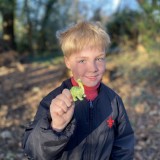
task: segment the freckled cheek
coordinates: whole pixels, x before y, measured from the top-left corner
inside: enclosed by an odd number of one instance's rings
[[[79,76],[77,77],[81,76],[84,76],[89,69],[90,71],[90,67],[86,65],[73,65],[71,69],[74,76]],[[104,74],[106,66],[105,68],[105,64],[99,64],[98,66],[97,64],[98,71],[100,74]]]
[[[81,76],[85,74],[86,70],[86,68],[85,67],[81,65],[82,66],[78,65],[76,65],[71,69],[73,74],[76,76]]]
[[[104,73],[106,68],[105,64],[101,64],[100,66],[99,64],[98,70],[99,68],[99,72],[103,74]]]

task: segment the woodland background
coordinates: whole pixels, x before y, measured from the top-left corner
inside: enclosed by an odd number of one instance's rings
[[[106,29],[110,36],[112,43],[107,54],[107,70],[104,77],[103,82],[107,85],[112,88],[122,97],[135,133],[136,140],[135,151],[135,160],[160,160],[160,90],[160,0],[90,0],[0,0],[0,160],[26,160],[21,147],[21,142],[25,127],[33,118],[36,112],[40,100],[49,92],[57,86],[65,79],[69,76],[69,72],[67,71],[63,62],[63,57],[56,38],[56,31],[74,23],[83,20],[100,21]]]

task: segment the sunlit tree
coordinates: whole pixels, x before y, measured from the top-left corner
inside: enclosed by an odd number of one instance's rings
[[[0,0],[0,13],[2,17],[2,38],[5,43],[7,48],[16,49],[15,37],[14,30],[14,24],[15,10],[16,0]]]

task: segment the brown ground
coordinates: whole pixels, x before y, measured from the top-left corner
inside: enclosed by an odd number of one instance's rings
[[[26,159],[23,155],[23,151],[21,148],[21,141],[24,130],[24,126],[34,117],[39,101],[50,91],[60,84],[60,83],[66,76],[66,71],[63,63],[58,65],[38,64],[27,64],[23,65],[16,63],[10,67],[1,67],[0,70],[0,160],[22,160]],[[110,72],[106,72],[105,76],[103,81],[120,94],[123,99],[135,132],[136,137],[135,154],[135,160],[160,160],[160,150],[159,152],[160,144],[160,109],[159,111],[160,103],[160,95],[159,84],[158,80],[150,83],[152,85],[147,85],[148,83],[142,83],[138,85],[133,83],[124,77],[116,71],[113,66]]]

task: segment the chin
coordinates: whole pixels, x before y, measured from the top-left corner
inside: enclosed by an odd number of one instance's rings
[[[92,81],[84,83],[85,86],[89,87],[93,87],[97,85],[100,81]]]

